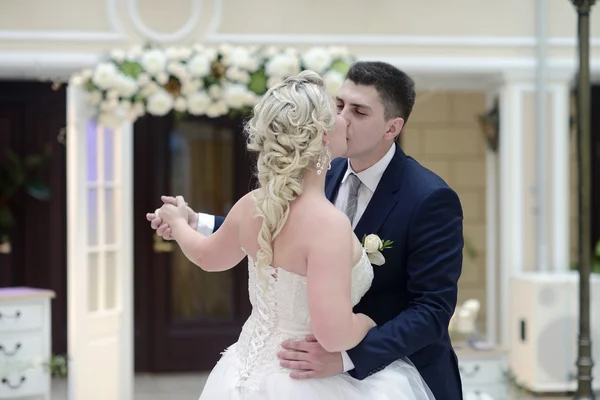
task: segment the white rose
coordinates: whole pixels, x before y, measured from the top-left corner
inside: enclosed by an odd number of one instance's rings
[[[322,76],[327,88],[328,93],[333,97],[337,95],[343,84],[345,80],[345,76],[334,70],[330,70]]]
[[[71,76],[69,80],[69,85],[81,87],[83,85],[85,80],[84,79],[81,74],[75,74]]]
[[[374,234],[367,235],[364,241],[364,247],[366,252],[369,253],[374,253],[378,251],[383,245],[382,241],[381,240],[378,236]]]
[[[343,59],[349,56],[349,52],[347,48],[346,47],[336,46],[329,46],[328,50],[330,54],[333,59]]]
[[[253,104],[253,97],[245,85],[237,84],[233,84],[226,87],[223,92],[223,99],[229,108],[238,109],[243,107],[248,106]]]
[[[140,63],[142,67],[146,72],[152,76],[155,76],[164,71],[167,63],[167,58],[165,54],[160,50],[156,49],[145,51],[141,57]]]
[[[132,103],[128,100],[123,100],[119,102],[119,107],[124,113],[128,113],[130,112],[132,107]]]
[[[275,76],[271,77],[269,77],[267,81],[267,88],[270,88],[284,81],[283,80],[283,79],[279,77]]]
[[[179,97],[175,100],[173,108],[177,111],[180,112],[185,112],[187,109],[187,103],[186,99],[182,97]]]
[[[198,77],[202,78],[206,76],[210,73],[211,69],[211,62],[208,58],[201,54],[198,54],[193,57],[187,65],[188,70],[192,77]]]
[[[197,43],[192,46],[193,51],[198,52],[196,53],[201,53],[205,50],[205,46],[199,43]]]
[[[198,79],[192,79],[186,81],[182,83],[181,92],[186,96],[188,96],[194,93],[203,88],[204,84],[202,80]]]
[[[229,110],[227,105],[223,100],[219,100],[214,102],[210,104],[206,111],[206,115],[211,118],[215,118],[226,114]]]
[[[81,75],[84,80],[88,80],[91,79],[94,73],[93,69],[87,68],[81,71]]]
[[[103,97],[103,96],[102,92],[98,91],[95,91],[87,93],[87,101],[92,105],[97,105],[102,101]]]
[[[102,89],[108,89],[114,86],[115,82],[117,78],[118,71],[114,63],[104,62],[106,63],[100,63],[96,68],[92,77],[92,82],[98,87]]]
[[[123,121],[119,118],[117,113],[112,112],[104,112],[106,113],[101,113],[98,118],[98,124],[108,128],[113,129],[119,128],[122,124]]]
[[[218,49],[218,50],[222,55],[223,57],[228,58],[234,48],[232,45],[225,43],[221,45],[220,45]]]
[[[132,47],[131,47],[127,53],[126,58],[130,61],[134,61],[138,60],[141,56],[143,52],[142,46],[136,45]]]
[[[135,102],[132,106],[131,111],[136,117],[140,117],[144,115],[146,112],[145,107],[143,102]]]
[[[262,53],[263,57],[268,59],[272,58],[278,54],[279,52],[279,50],[274,46],[268,46],[262,49]]]
[[[209,107],[212,103],[212,100],[209,95],[205,92],[197,92],[187,97],[188,108],[188,112],[193,115],[204,115]]]
[[[150,83],[151,79],[149,75],[145,73],[140,73],[142,74],[138,75],[137,82],[138,80],[139,85],[144,86]]]
[[[212,48],[206,48],[203,52],[203,56],[211,62],[215,61],[216,60],[218,55],[218,51],[216,49]]]
[[[166,57],[170,60],[178,60],[179,52],[177,48],[173,47],[167,47],[169,48],[165,49],[165,53]]]
[[[302,57],[303,63],[306,68],[315,72],[321,74],[330,66],[332,62],[332,58],[329,52],[326,48],[320,47],[313,47],[306,52]]]
[[[109,89],[106,94],[106,98],[110,100],[118,99],[119,97],[119,92],[115,89]]]
[[[278,54],[272,58],[266,63],[265,67],[265,71],[268,77],[275,76],[283,78],[286,78],[290,76],[297,75],[300,71],[300,60],[296,56],[285,54]]]
[[[150,96],[147,100],[147,110],[150,114],[158,116],[163,116],[167,114],[172,110],[174,101],[172,96],[166,91],[161,89],[155,93]]]
[[[102,112],[112,112],[117,108],[119,104],[118,99],[107,99],[99,104],[99,107]]]
[[[110,56],[115,62],[119,63],[123,63],[125,60],[127,56],[126,52],[120,49],[115,49],[110,52]]]
[[[157,82],[161,85],[165,85],[169,80],[169,75],[166,73],[162,72],[158,74],[157,74],[155,78]]]
[[[208,88],[208,93],[210,97],[214,100],[219,100],[222,96],[222,90],[220,86],[215,84],[214,84],[209,87]]]
[[[140,92],[140,94],[144,97],[148,97],[152,95],[157,92],[160,88],[155,82],[151,82],[144,86]]]
[[[135,95],[138,89],[138,86],[135,80],[129,77],[124,75],[120,75],[117,80],[117,91],[121,97],[129,98]]]
[[[243,47],[235,47],[231,52],[228,57],[230,64],[234,67],[248,71],[253,72],[257,70],[259,65],[256,59],[251,52],[247,49]]]
[[[229,67],[226,72],[226,77],[232,81],[247,84],[249,83],[251,79],[250,74],[246,71],[236,67]]]

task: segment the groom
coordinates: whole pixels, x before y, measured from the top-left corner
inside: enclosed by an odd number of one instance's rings
[[[303,341],[285,342],[279,355],[282,366],[296,371],[291,376],[297,379],[319,378],[347,372],[359,381],[377,372],[396,360],[408,357],[416,367],[438,400],[462,400],[461,383],[457,359],[450,342],[448,326],[457,302],[457,282],[461,274],[463,241],[462,226],[463,214],[458,196],[442,179],[405,154],[395,142],[411,112],[415,101],[414,81],[407,75],[390,64],[379,62],[358,62],[351,67],[337,98],[338,112],[349,122],[347,159],[335,159],[327,175],[326,195],[338,208],[344,210],[348,203],[357,203],[352,222],[357,238],[376,233],[382,240],[393,240],[393,248],[382,251],[386,261],[384,265],[374,267],[375,277],[371,288],[355,308],[355,313],[365,313],[377,323],[360,344],[345,353],[327,353],[312,336]],[[196,213],[188,209],[190,225],[208,236],[221,225],[223,218]],[[146,216],[158,234],[170,240],[168,227],[151,213]]]

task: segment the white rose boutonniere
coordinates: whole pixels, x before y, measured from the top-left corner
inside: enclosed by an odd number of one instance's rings
[[[392,248],[393,241],[385,240],[381,240],[377,234],[373,234],[363,236],[362,245],[366,252],[370,262],[374,265],[380,266],[385,263],[385,258],[381,252],[386,249]]]

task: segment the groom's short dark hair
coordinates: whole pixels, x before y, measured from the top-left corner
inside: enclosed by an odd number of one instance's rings
[[[347,73],[346,78],[358,85],[374,86],[378,93],[384,107],[384,116],[386,120],[398,117],[402,117],[406,123],[412,111],[416,97],[414,80],[404,72],[390,64],[384,62],[374,61],[360,61],[353,64]]]

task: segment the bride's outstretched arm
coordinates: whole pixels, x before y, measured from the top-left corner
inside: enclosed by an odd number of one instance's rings
[[[166,217],[165,212],[174,212],[173,208],[182,208],[178,203],[177,207],[167,204],[163,205],[160,212],[162,219],[169,218],[172,235],[187,258],[202,269],[208,271],[222,271],[230,269],[239,263],[245,256],[239,240],[239,224],[241,220],[243,204],[247,200],[245,195],[233,207],[220,228],[210,236],[203,236],[191,227],[185,218],[174,218],[170,215]]]
[[[355,347],[375,324],[370,318],[363,314],[354,314],[352,310],[351,291],[351,276],[354,259],[352,248],[354,237],[349,221],[344,214],[328,212],[319,217],[319,228],[312,230],[307,270],[307,288],[309,308],[314,335],[323,348],[330,352],[339,352]]]

